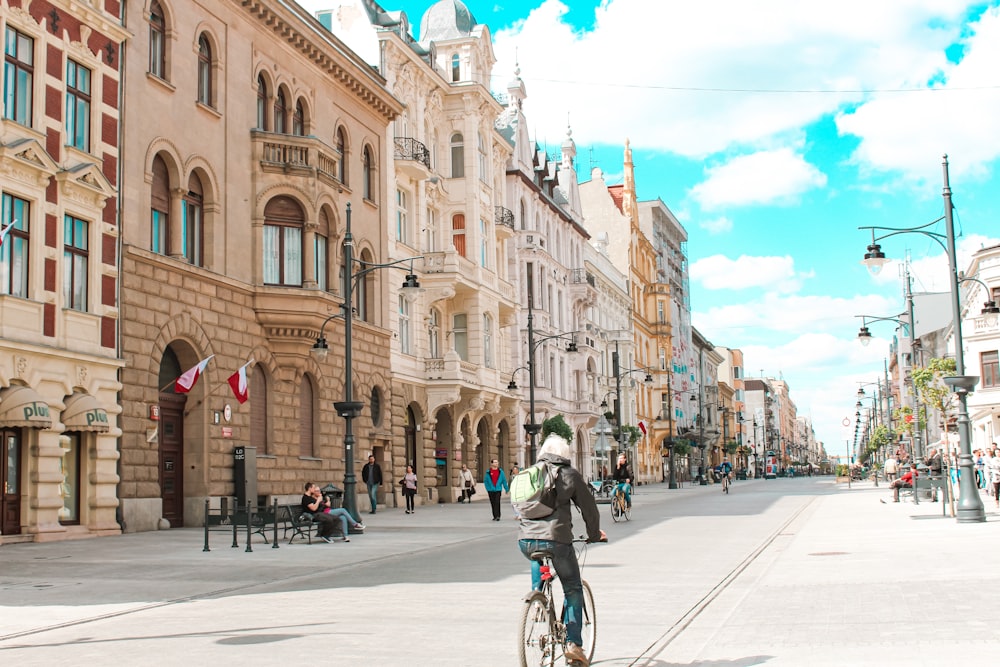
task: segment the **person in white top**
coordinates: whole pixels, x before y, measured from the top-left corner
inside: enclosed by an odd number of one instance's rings
[[[458,481],[460,492],[459,503],[470,503],[474,493],[475,481],[471,471],[467,467],[467,465],[463,463],[459,472]]]
[[[890,482],[894,481],[898,475],[898,464],[894,456],[889,456],[886,460],[884,466],[885,478]]]

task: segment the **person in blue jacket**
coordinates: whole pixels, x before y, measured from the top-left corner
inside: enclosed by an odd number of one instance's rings
[[[488,470],[484,476],[484,485],[489,497],[494,521],[500,521],[500,504],[501,492],[509,492],[509,487],[507,479],[503,470],[499,467],[499,463],[497,459],[493,459]]]

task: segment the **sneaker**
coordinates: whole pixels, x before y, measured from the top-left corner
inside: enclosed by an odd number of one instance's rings
[[[581,667],[589,667],[589,661],[582,648],[574,643],[569,642],[565,645],[564,654],[567,663],[572,662]]]
[[[334,543],[334,541],[332,538],[325,536],[320,536],[321,540],[327,543]]]
[[[364,530],[366,527],[364,523],[359,523],[354,526],[355,529]]]
[[[349,537],[345,536],[342,539],[343,542],[349,542],[351,541]]]

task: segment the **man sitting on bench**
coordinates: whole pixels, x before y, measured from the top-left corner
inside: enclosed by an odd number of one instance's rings
[[[893,492],[893,502],[899,502],[899,492],[900,488],[911,488],[915,485],[915,481],[918,475],[916,463],[912,463],[909,470],[897,479],[891,482],[890,488]]]
[[[334,542],[332,536],[335,531],[335,520],[339,518],[342,528],[343,542],[349,542],[348,529],[348,522],[356,529],[364,530],[364,523],[355,523],[350,513],[341,508],[332,508],[329,499],[324,497],[318,485],[312,482],[308,482],[304,484],[305,493],[302,498],[301,508],[302,512],[312,514],[317,525],[317,536],[325,542],[330,543]]]

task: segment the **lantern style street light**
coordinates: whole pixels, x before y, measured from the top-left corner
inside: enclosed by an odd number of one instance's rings
[[[897,235],[907,233],[918,233],[933,239],[945,249],[949,264],[951,301],[955,346],[956,376],[944,378],[944,382],[958,395],[958,414],[957,419],[960,449],[959,460],[959,495],[956,521],[960,523],[986,522],[985,511],[975,480],[974,467],[971,451],[970,424],[967,403],[967,394],[973,390],[978,381],[978,377],[965,375],[961,311],[953,214],[947,154],[942,162],[943,182],[944,216],[924,225],[911,228],[897,228],[877,226],[863,226],[858,229],[871,230],[872,240],[862,261],[873,273],[877,273],[889,261],[882,252],[878,241]],[[945,220],[945,235],[929,231],[926,228]],[[876,237],[876,231],[888,232]]]
[[[344,317],[344,400],[333,404],[338,415],[345,419],[344,452],[345,462],[344,495],[343,505],[356,522],[360,522],[356,496],[356,479],[354,471],[354,452],[355,438],[353,430],[353,420],[360,416],[363,406],[362,402],[354,400],[353,387],[353,360],[352,351],[353,293],[360,279],[377,270],[393,267],[409,262],[410,267],[401,288],[402,295],[410,304],[423,291],[413,271],[413,261],[421,256],[377,264],[354,259],[353,255],[354,241],[351,229],[351,203],[346,203],[345,234],[343,242],[343,265],[349,276],[340,313],[333,314],[322,323],[319,336],[310,351],[320,363],[327,358],[329,347],[324,335],[326,324],[335,318]]]

